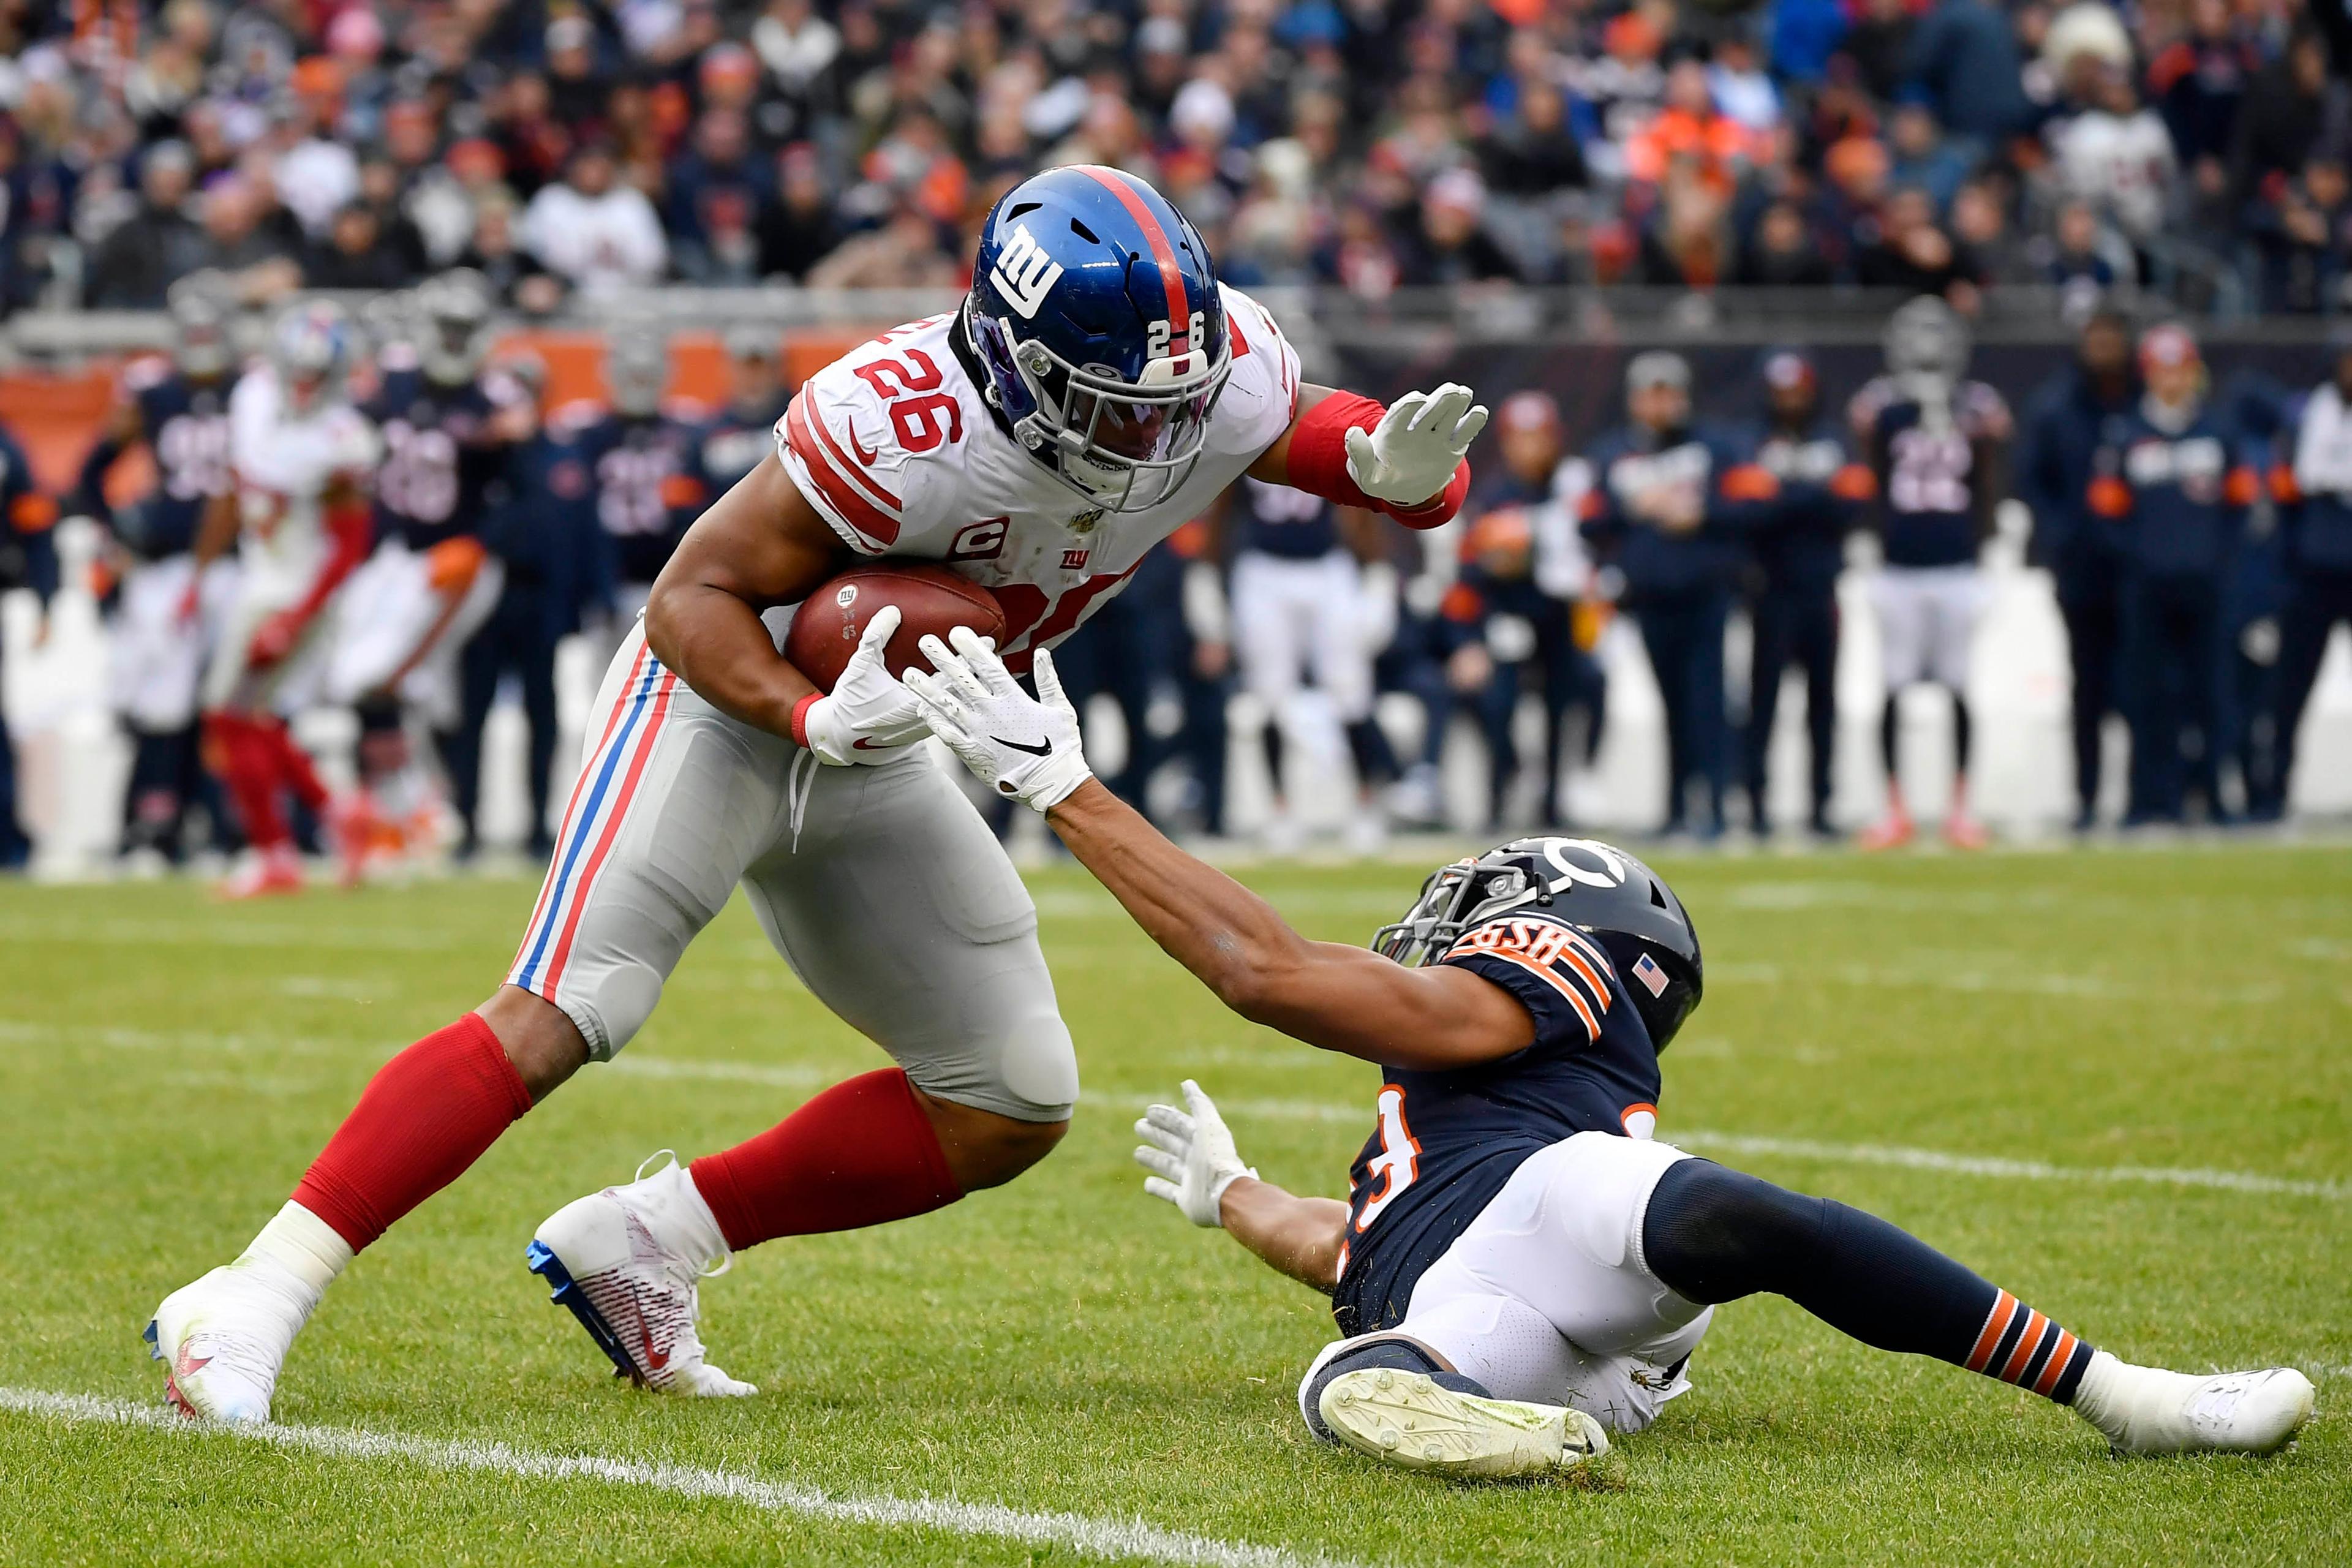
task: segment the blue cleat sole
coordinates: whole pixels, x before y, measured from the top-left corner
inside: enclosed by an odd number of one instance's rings
[[[570,1310],[591,1337],[614,1364],[616,1374],[643,1384],[644,1377],[630,1358],[619,1338],[573,1279],[559,1258],[543,1243],[535,1239],[527,1247],[526,1261],[529,1271],[541,1277],[551,1289],[551,1301]]]
[[[142,1337],[148,1349],[151,1360],[159,1362],[163,1360],[158,1341],[158,1331],[155,1321],[152,1318],[142,1331]]]

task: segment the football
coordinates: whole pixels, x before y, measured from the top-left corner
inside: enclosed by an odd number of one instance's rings
[[[820,690],[830,691],[875,614],[885,605],[898,605],[903,618],[886,647],[886,664],[894,676],[931,668],[919,650],[919,639],[926,635],[946,636],[956,626],[967,626],[984,637],[1002,639],[1004,628],[1003,613],[992,593],[939,565],[926,563],[883,561],[848,570],[822,584],[801,605],[788,631],[783,653]]]

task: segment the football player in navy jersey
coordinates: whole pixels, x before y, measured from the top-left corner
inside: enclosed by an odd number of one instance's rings
[[[430,847],[440,828],[441,805],[407,734],[412,714],[437,738],[457,731],[461,718],[460,653],[494,608],[502,588],[502,567],[481,542],[483,521],[503,498],[509,447],[530,428],[522,389],[509,375],[486,370],[491,306],[487,286],[477,272],[460,268],[428,280],[416,292],[414,343],[390,344],[382,356],[383,381],[363,410],[381,431],[385,449],[373,490],[377,547],[346,588],[340,638],[327,677],[329,699],[352,707],[361,720],[359,821],[344,835],[345,876],[355,878],[371,854],[393,858]]]
[[[1299,1389],[1300,1411],[1314,1433],[1399,1466],[1461,1476],[1522,1476],[1571,1467],[1645,1425],[1688,1384],[1687,1367],[1717,1304],[1763,1291],[1783,1295],[1843,1331],[1881,1349],[1934,1356],[2071,1405],[2125,1451],[2271,1450],[2308,1418],[2313,1385],[2292,1368],[2200,1377],[2124,1363],[1895,1226],[1835,1202],[1797,1194],[1659,1142],[1660,1054],[1701,1000],[1705,978],[1698,938],[1680,901],[1644,864],[1611,846],[1576,838],[1521,839],[1439,868],[1370,950],[1305,940],[1250,890],[1173,846],[1091,777],[1049,653],[1033,661],[1041,700],[1022,690],[987,642],[961,628],[922,646],[939,673],[908,676],[933,731],[1002,797],[1029,804],[1156,942],[1241,1016],[1305,1043],[1380,1065],[1375,1129],[1352,1167],[1349,1200],[1297,1197],[1250,1173],[1207,1096],[1187,1081],[1185,1109],[1156,1105],[1138,1125],[1148,1189],[1202,1226],[1220,1226],[1275,1268],[1330,1296],[1342,1338],[1317,1356]]]
[[[1954,708],[1955,782],[1942,834],[1957,848],[1982,847],[1987,837],[1968,808],[1967,782],[1972,724],[1965,687],[1982,591],[1977,554],[1990,531],[2012,420],[2000,395],[1985,383],[1963,379],[1969,346],[1961,318],[1939,297],[1920,296],[1891,317],[1886,340],[1887,374],[1864,385],[1848,411],[1878,481],[1884,564],[1876,584],[1886,697],[1880,732],[1888,788],[1887,814],[1856,840],[1864,849],[1884,849],[1909,842],[1916,831],[1905,803],[1897,764],[1898,702],[1908,687],[1928,681],[1947,688]]]
[[[1693,420],[1688,363],[1678,354],[1655,350],[1634,356],[1625,371],[1627,424],[1602,436],[1588,452],[1593,480],[1583,500],[1581,530],[1599,558],[1622,572],[1624,605],[1634,614],[1657,679],[1667,719],[1669,763],[1664,835],[1686,828],[1688,786],[1695,779],[1705,787],[1698,837],[1710,841],[1722,836],[1729,742],[1724,689],[1725,630],[1731,597],[1753,529],[1770,521],[1776,493],[1769,474],[1740,460],[1725,435]]]
[[[182,287],[169,301],[176,339],[172,360],[136,360],[122,373],[122,398],[83,465],[77,500],[88,514],[108,524],[126,568],[111,616],[110,670],[116,705],[132,742],[132,765],[125,796],[122,847],[126,854],[151,852],[176,864],[183,857],[186,820],[198,797],[207,792],[198,743],[197,689],[205,653],[195,542],[208,513],[234,507],[227,406],[235,363],[226,311],[206,294]],[[120,510],[108,503],[105,477],[126,449],[142,443],[151,452],[157,478],[152,492]]]
[[[2259,480],[2239,448],[2243,436],[2207,398],[2204,364],[2194,338],[2181,326],[2166,323],[2143,334],[2138,356],[2146,390],[2135,407],[2106,418],[2093,460],[2086,503],[2096,524],[2106,529],[2125,564],[2121,605],[2125,709],[2133,737],[2126,826],[2183,820],[2187,784],[2193,783],[2211,817],[2223,816],[2217,772],[2227,730],[2225,586],[2242,541]]]
[[[774,428],[786,413],[790,396],[781,374],[778,335],[773,330],[746,324],[729,331],[724,341],[729,388],[727,404],[700,426],[696,452],[696,476],[704,495],[720,495],[748,474],[773,448]]]
[[[650,331],[634,330],[616,334],[611,345],[606,374],[613,411],[579,431],[579,443],[586,448],[609,564],[615,639],[632,626],[678,542],[709,498],[699,479],[698,423],[665,411],[664,394],[669,372],[666,341]]]
[[[1783,349],[1768,353],[1761,367],[1766,407],[1762,427],[1755,436],[1748,460],[1773,477],[1779,495],[1771,523],[1755,534],[1755,589],[1750,605],[1753,633],[1748,721],[1744,741],[1744,780],[1754,829],[1760,837],[1769,832],[1768,763],[1782,679],[1792,664],[1804,675],[1810,747],[1810,829],[1819,838],[1836,836],[1829,816],[1835,736],[1835,671],[1840,644],[1836,582],[1843,567],[1845,542],[1876,488],[1869,468],[1853,460],[1833,420],[1822,417],[1817,370],[1803,353]]]

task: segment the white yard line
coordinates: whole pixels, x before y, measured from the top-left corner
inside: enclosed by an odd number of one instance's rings
[[[2321,1198],[2339,1202],[2352,1197],[2352,1184],[2336,1182],[2290,1179],[2230,1170],[2123,1165],[2076,1166],[1885,1145],[1833,1142],[1743,1134],[1706,1130],[1671,1130],[1670,1142],[1740,1152],[1889,1166],[2022,1180],[2141,1184]]]
[[[1141,1521],[1063,1512],[1030,1512],[997,1504],[880,1494],[837,1496],[807,1485],[715,1469],[586,1455],[542,1453],[494,1442],[451,1440],[343,1427],[267,1425],[247,1426],[193,1423],[159,1405],[78,1394],[0,1387],[0,1408],[79,1425],[130,1426],[168,1433],[226,1436],[341,1459],[410,1464],[443,1470],[475,1471],[540,1481],[637,1487],[685,1498],[723,1500],[768,1511],[849,1525],[927,1529],[955,1534],[1061,1547],[1097,1558],[1236,1568],[1328,1568],[1324,1560],[1303,1558],[1283,1548],[1232,1542],[1162,1529]]]
[[[1907,1147],[1754,1135],[1712,1130],[1664,1127],[1661,1135],[1676,1145],[1748,1154],[1774,1155],[1836,1163],[1878,1165],[2008,1179],[2154,1184],[2317,1198],[2339,1202],[2352,1199],[2352,1183],[2274,1177],[2252,1173],[2207,1168],[2066,1165]],[[1300,1100],[1238,1099],[1220,1101],[1221,1110],[1244,1119],[1355,1121],[1370,1126],[1372,1111],[1370,1105]]]

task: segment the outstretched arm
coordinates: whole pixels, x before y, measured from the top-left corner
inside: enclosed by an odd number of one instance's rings
[[[1050,655],[1041,652],[1034,666],[1043,702],[1020,689],[986,642],[959,627],[953,652],[930,637],[921,645],[940,675],[911,674],[908,679],[933,729],[988,785],[1044,812],[1055,833],[1148,934],[1237,1014],[1313,1046],[1381,1064],[1423,1070],[1461,1066],[1507,1057],[1533,1043],[1533,1018],[1507,991],[1465,970],[1441,965],[1410,969],[1360,947],[1307,940],[1258,895],[1178,847],[1090,775],[1082,755],[1076,717],[1061,690]]]
[[[1135,1128],[1148,1142],[1135,1151],[1135,1158],[1147,1171],[1146,1192],[1171,1203],[1197,1226],[1222,1226],[1244,1247],[1279,1273],[1328,1294],[1337,1283],[1349,1208],[1338,1200],[1296,1196],[1244,1167],[1216,1106],[1192,1079],[1181,1085],[1187,1110],[1155,1104]]]

